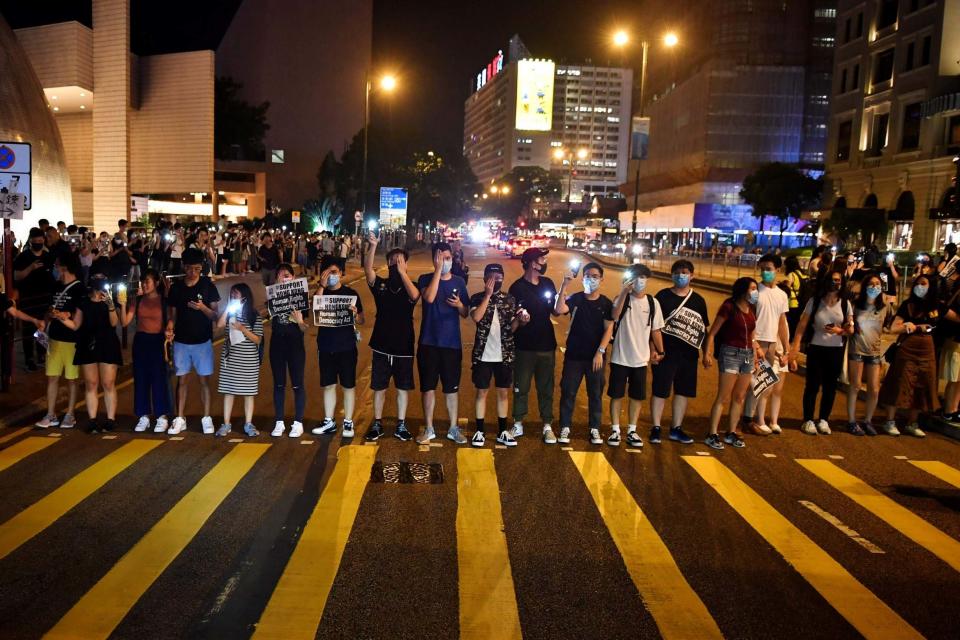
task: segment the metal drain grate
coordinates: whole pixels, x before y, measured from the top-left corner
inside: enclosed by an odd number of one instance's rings
[[[375,461],[371,471],[371,482],[378,483],[411,484],[441,484],[444,480],[443,465],[438,463],[401,462],[387,462]]]

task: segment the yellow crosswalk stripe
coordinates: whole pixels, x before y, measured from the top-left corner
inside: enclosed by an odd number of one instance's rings
[[[45,638],[107,638],[146,591],[188,544],[216,509],[271,445],[265,444],[240,444],[233,448],[131,549],[113,566],[47,634]]]
[[[315,638],[321,618],[364,492],[369,480],[378,447],[352,445],[339,448],[337,462],[324,490],[278,583],[257,626],[254,638],[275,638],[287,640],[298,638]]]
[[[0,471],[5,470],[27,457],[44,449],[60,440],[52,438],[31,437],[23,440],[7,448],[0,451]]]
[[[605,523],[644,602],[654,619],[662,636],[667,640],[695,638],[702,639],[723,637],[716,623],[699,597],[686,580],[668,549],[603,453],[570,451],[569,455],[582,476]]]
[[[960,488],[960,470],[938,461],[914,461],[910,460],[911,464],[947,483]]]
[[[900,532],[937,556],[956,570],[960,572],[960,542],[949,536],[907,509],[868,485],[857,477],[843,470],[830,461],[814,459],[798,459],[797,462],[848,497]]]
[[[460,639],[518,638],[522,636],[500,502],[500,495],[492,450],[474,450],[460,449],[457,453],[457,488],[458,502],[456,522],[459,580],[459,603]]]
[[[163,442],[158,440],[134,440],[114,451],[93,465],[76,475],[59,488],[24,510],[0,526],[0,559],[4,558],[20,546],[48,527],[114,477]]]
[[[684,460],[735,510],[795,568],[855,629],[868,639],[886,639],[923,638],[919,633],[800,530],[789,521],[717,459],[683,456]]]
[[[0,437],[0,444],[2,444],[18,437],[19,436],[32,430],[30,427],[25,427],[16,429],[9,433]]]

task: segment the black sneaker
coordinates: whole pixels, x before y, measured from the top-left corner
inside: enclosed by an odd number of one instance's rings
[[[871,422],[865,422],[860,425],[867,436],[876,436],[877,434],[876,429]]]
[[[848,432],[855,436],[864,436],[865,433],[859,424],[855,422],[849,422],[848,425]]]
[[[84,431],[89,434],[95,434],[100,432],[100,427],[95,419],[90,419],[84,429]]]
[[[104,420],[102,427],[102,432],[110,432],[114,431],[115,427],[115,421],[111,419]]]
[[[716,450],[720,450],[724,449],[724,445],[719,435],[717,434],[709,434],[704,441],[706,445]]]
[[[678,442],[682,444],[691,444],[694,442],[693,438],[684,432],[681,427],[674,427],[670,429],[669,435],[669,439],[672,441]]]
[[[960,412],[950,414],[945,414],[942,419],[947,422],[953,424],[960,424]]]
[[[383,429],[382,424],[380,420],[375,420],[366,434],[364,438],[366,441],[373,442],[377,441],[383,434]]]
[[[413,439],[411,432],[407,428],[405,422],[401,420],[398,423],[393,436],[402,441],[405,442],[409,441]]]
[[[736,448],[744,448],[745,444],[744,440],[740,437],[738,433],[734,432],[727,432],[724,437],[724,442]]]
[[[649,442],[652,444],[661,444],[661,427],[657,426],[652,426],[649,437]]]

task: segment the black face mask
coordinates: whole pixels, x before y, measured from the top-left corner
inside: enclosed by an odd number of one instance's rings
[[[494,282],[494,293],[501,291],[502,286],[503,282],[502,280],[498,280]]]
[[[31,242],[31,249],[36,252],[38,252],[42,251],[44,247],[44,243],[43,242],[37,243]]]
[[[388,268],[388,281],[392,283],[397,283],[401,281],[398,267],[395,265],[390,265]]]
[[[545,274],[547,270],[547,264],[545,263],[541,265],[538,265],[537,269],[541,275]]]

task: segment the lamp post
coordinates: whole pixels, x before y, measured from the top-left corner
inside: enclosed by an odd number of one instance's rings
[[[569,166],[567,192],[567,218],[569,218],[571,211],[571,203],[572,181],[574,170],[574,154],[577,159],[582,160],[586,158],[589,152],[586,148],[581,148],[577,150],[575,154],[572,150],[567,150],[563,148],[557,148],[554,152],[554,158],[559,161],[568,160]]]
[[[360,191],[360,209],[363,215],[366,211],[366,185],[368,161],[368,145],[370,118],[370,97],[374,88],[368,73],[365,85],[364,116],[363,139],[363,146],[362,169]],[[397,78],[391,74],[385,74],[380,79],[379,84],[379,88],[388,93],[394,91],[397,85]]]
[[[645,39],[641,41],[641,65],[640,80],[638,90],[639,95],[638,116],[642,118],[644,106],[646,76],[649,46],[649,42]],[[635,175],[635,182],[634,205],[632,215],[631,244],[636,243],[637,227],[637,216],[639,193],[640,167],[639,157],[637,163]],[[614,46],[622,49],[628,45],[630,40],[629,34],[623,30],[615,32],[612,39]],[[679,40],[678,36],[672,32],[668,32],[663,37],[662,42],[665,47],[672,48],[678,44]]]

